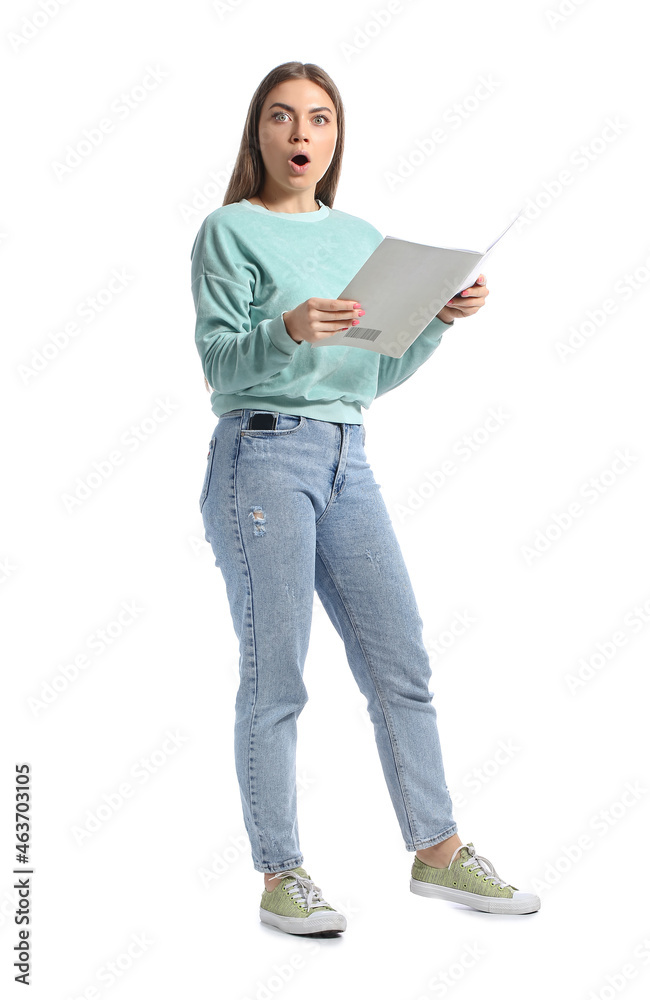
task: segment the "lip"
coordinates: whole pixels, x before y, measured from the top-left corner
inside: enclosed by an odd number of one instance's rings
[[[303,174],[309,168],[311,161],[308,153],[304,150],[297,150],[291,156],[288,161],[290,167],[295,174]],[[294,163],[292,158],[298,155],[301,154],[307,157],[307,162],[300,166]]]

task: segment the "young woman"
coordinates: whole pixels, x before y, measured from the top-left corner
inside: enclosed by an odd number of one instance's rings
[[[501,880],[489,862],[459,838],[444,772],[434,707],[428,686],[431,670],[422,635],[423,624],[392,523],[366,456],[362,408],[410,377],[436,350],[447,326],[479,310],[488,294],[484,277],[446,305],[399,360],[353,347],[312,349],[311,345],[359,322],[365,303],[334,299],[384,237],[371,223],[333,208],[342,162],[345,110],[332,79],[318,65],[292,62],[275,67],[260,83],[250,103],[239,152],[223,205],[204,219],[192,247],[192,291],[197,314],[196,341],[217,422],[210,441],[200,505],[206,534],[224,578],[240,652],[240,679],[235,708],[235,764],[253,863],[266,879],[259,912],[261,920],[291,934],[334,933],[346,929],[346,917],[328,904],[302,864],[296,809],[295,761],[298,717],[308,698],[302,675],[311,628],[314,588],[344,644],[350,668],[367,701],[383,771],[407,850],[416,852],[411,871],[411,891],[495,912],[522,913],[539,909],[540,900]]]

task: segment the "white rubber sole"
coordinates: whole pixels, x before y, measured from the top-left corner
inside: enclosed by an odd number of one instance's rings
[[[305,935],[316,933],[345,931],[347,925],[347,921],[344,915],[336,911],[315,911],[307,917],[291,917],[279,915],[260,906],[260,920],[264,923],[277,928],[288,933]]]
[[[513,892],[513,898],[503,898],[487,896],[446,887],[418,880],[411,876],[410,883],[410,891],[421,896],[439,898],[454,902],[461,903],[470,907],[484,912],[499,913],[523,914],[539,910],[541,905],[540,898],[535,894],[517,890]]]

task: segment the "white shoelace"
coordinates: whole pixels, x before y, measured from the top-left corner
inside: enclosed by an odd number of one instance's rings
[[[291,876],[294,882],[289,882],[285,887],[291,898],[303,908],[309,910],[324,906],[331,906],[322,897],[321,889],[310,879],[293,870],[289,870],[277,873],[271,877],[276,877],[280,879],[286,876]]]
[[[467,845],[461,845],[454,851],[448,867],[452,864],[457,853],[465,846],[472,857],[468,860],[461,863],[461,867],[466,867],[471,874],[480,870],[488,877],[488,882],[492,881],[496,885],[501,889],[510,884],[506,882],[497,874],[493,865],[487,858],[476,854],[475,849]]]

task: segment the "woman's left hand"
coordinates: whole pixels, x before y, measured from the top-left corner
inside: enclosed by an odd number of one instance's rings
[[[436,315],[446,323],[450,323],[455,319],[471,315],[476,312],[485,304],[485,300],[489,292],[485,283],[485,275],[479,275],[475,284],[450,300],[450,302]]]

